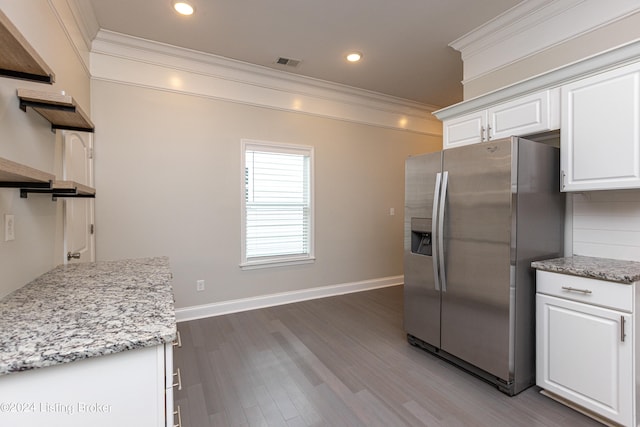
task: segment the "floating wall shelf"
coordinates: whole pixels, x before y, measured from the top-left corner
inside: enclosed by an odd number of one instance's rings
[[[0,158],[0,187],[9,188],[21,188],[48,189],[52,187],[52,184],[55,179],[54,175],[2,158]]]
[[[21,197],[26,198],[29,193],[40,193],[51,194],[54,201],[58,197],[73,197],[94,198],[96,193],[94,188],[72,181],[56,181],[54,175],[2,158],[0,158],[0,188],[19,188]]]
[[[34,81],[52,84],[55,80],[54,73],[3,12],[0,9],[0,76]]]
[[[29,106],[50,122],[52,126],[52,130],[61,129],[92,132],[94,131],[94,125],[88,117],[71,96],[57,93],[45,92],[26,89],[18,89],[17,94],[20,100],[20,107],[24,112]]]

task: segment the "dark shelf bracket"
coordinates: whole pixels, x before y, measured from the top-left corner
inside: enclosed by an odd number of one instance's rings
[[[0,76],[18,79],[38,82],[50,84],[53,84],[54,80],[53,76],[49,75],[34,74],[30,73],[11,70],[5,69],[0,69]]]
[[[5,188],[36,189],[42,189],[51,190],[52,182],[20,182],[8,181],[6,182],[0,182],[0,188]]]
[[[20,193],[20,198],[27,198],[29,193],[40,194],[51,194],[53,201],[56,201],[58,197],[87,198],[95,198],[95,194],[77,194],[77,189],[63,189],[41,188],[21,188]]]
[[[55,134],[56,129],[75,131],[79,131],[86,132],[94,133],[94,129],[92,128],[79,127],[75,126],[59,125],[53,124],[51,125],[51,129]]]

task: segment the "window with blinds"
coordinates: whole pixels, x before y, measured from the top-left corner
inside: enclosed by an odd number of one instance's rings
[[[312,147],[268,143],[244,140],[242,145],[244,171],[243,178],[243,242],[242,267],[270,266],[313,261],[312,174]]]

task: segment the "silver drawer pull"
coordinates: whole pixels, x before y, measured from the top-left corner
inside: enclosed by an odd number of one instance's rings
[[[182,345],[180,331],[177,331],[177,339],[171,344],[175,347],[182,348]]]
[[[563,286],[562,289],[567,291],[574,292],[578,292],[586,294],[591,294],[592,292],[591,290],[585,289],[579,289],[571,287]]]
[[[177,405],[177,410],[173,412],[175,418],[176,414],[178,419],[178,424],[174,424],[174,427],[182,427],[181,418],[181,412],[180,405]]]
[[[626,333],[625,332],[625,317],[623,316],[621,316],[621,342],[625,342]]]
[[[178,390],[182,390],[181,375],[181,373],[180,368],[177,368],[177,372],[172,375],[177,377],[178,380],[177,383],[172,384],[172,387],[178,387]]]

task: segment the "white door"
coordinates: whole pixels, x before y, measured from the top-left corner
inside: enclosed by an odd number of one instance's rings
[[[90,262],[95,261],[94,206],[94,198],[75,198],[69,197],[63,199],[64,221],[64,262]],[[93,187],[93,138],[91,133],[74,131],[63,131],[63,171],[64,179]]]

